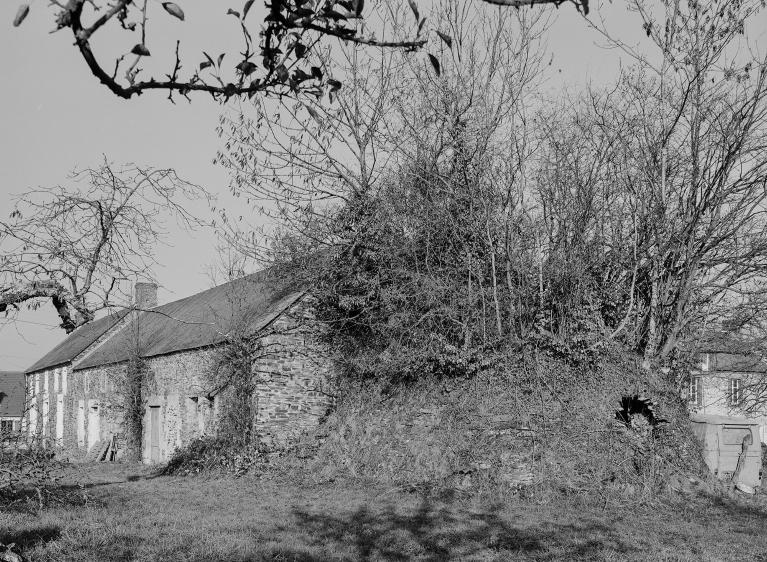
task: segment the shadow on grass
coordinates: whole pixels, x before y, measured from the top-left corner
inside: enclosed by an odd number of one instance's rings
[[[567,522],[531,521],[526,517],[503,516],[498,507],[480,512],[435,506],[425,499],[415,513],[401,514],[391,505],[376,513],[364,507],[340,517],[300,510],[293,510],[293,522],[286,527],[293,539],[264,553],[263,560],[291,560],[309,562],[324,560],[423,560],[434,561],[475,559],[600,560],[609,554],[613,558],[631,558],[640,554],[637,546],[627,543],[610,527],[593,520]],[[234,556],[226,560],[243,562],[247,559]]]
[[[50,542],[56,540],[62,535],[59,526],[40,526],[17,531],[0,532],[0,543],[5,544],[15,543],[18,548],[23,551],[38,545]]]
[[[39,488],[33,487],[20,487],[3,490],[0,494],[0,512],[38,515],[41,511],[41,498],[42,500],[42,510],[58,507],[74,508],[86,505],[90,499],[79,486],[47,485]]]
[[[767,527],[767,497],[762,494],[754,496],[741,495],[737,493],[719,493],[708,491],[698,491],[697,493],[675,499],[674,505],[678,506],[684,503],[689,511],[694,512],[698,518],[717,514],[723,514],[733,521],[740,519],[751,520],[760,518]]]

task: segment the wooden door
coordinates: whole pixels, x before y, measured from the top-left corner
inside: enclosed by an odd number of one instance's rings
[[[152,406],[150,409],[150,418],[149,422],[150,436],[150,460],[152,463],[156,463],[160,462],[160,406]]]
[[[63,446],[63,438],[64,416],[64,396],[61,392],[57,395],[56,410],[56,424],[55,437],[59,446]]]
[[[84,400],[78,400],[78,406],[76,422],[77,424],[76,428],[77,444],[78,448],[83,448],[86,446],[85,427],[85,404]]]
[[[88,439],[87,446],[89,452],[95,443],[100,440],[100,415],[99,404],[94,398],[88,401],[88,422],[87,439]]]

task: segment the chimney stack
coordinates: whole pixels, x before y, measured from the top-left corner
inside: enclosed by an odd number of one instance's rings
[[[158,286],[156,283],[144,282],[137,282],[135,285],[135,304],[138,309],[144,310],[153,308],[157,306],[157,290]]]

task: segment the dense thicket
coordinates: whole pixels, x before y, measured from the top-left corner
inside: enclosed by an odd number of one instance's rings
[[[233,172],[235,194],[275,201],[270,208],[282,225],[264,255],[275,261],[296,261],[319,298],[342,364],[354,375],[412,379],[432,372],[441,375],[472,374],[493,363],[495,355],[528,345],[577,362],[593,362],[611,341],[645,358],[645,364],[672,363],[681,342],[727,310],[757,302],[767,260],[763,206],[767,181],[767,67],[763,61],[734,57],[744,30],[759,8],[758,3],[659,3],[655,11],[639,10],[661,60],[643,56],[608,89],[590,91],[564,103],[545,103],[533,94],[544,64],[538,40],[546,22],[525,14],[473,12],[463,2],[447,0],[441,4],[440,21],[457,39],[439,76],[398,52],[373,60],[352,49],[346,53],[352,81],[335,106],[282,105],[277,116],[288,124],[276,130],[274,107],[258,106],[254,118],[243,114],[224,120],[221,131],[229,139],[222,160]],[[656,33],[658,21],[666,23],[666,32]]]

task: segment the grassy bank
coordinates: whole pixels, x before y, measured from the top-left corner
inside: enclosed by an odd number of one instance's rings
[[[687,409],[669,376],[640,369],[634,356],[615,352],[594,365],[567,362],[542,353],[506,357],[504,363],[470,377],[446,379],[427,378],[411,384],[387,385],[368,382],[343,386],[336,409],[319,428],[313,444],[318,451],[312,468],[326,476],[367,478],[382,482],[467,489],[512,499],[521,486],[529,496],[587,495],[596,498],[604,494],[648,500],[687,477],[705,478],[707,471],[703,464],[699,444],[692,434]],[[639,415],[639,424],[630,428],[615,419],[622,397],[645,394],[655,401],[655,415],[667,421],[654,429]]]
[[[174,477],[155,477],[141,466],[103,465],[71,476],[83,482],[88,503],[78,506],[54,506],[38,515],[19,508],[0,510],[0,543],[16,542],[30,560],[67,561],[191,560],[220,561],[269,560],[660,560],[767,560],[767,510],[756,502],[749,504],[702,496],[680,498],[675,505],[608,504],[602,508],[559,502],[549,504],[497,503],[488,498],[443,495],[436,499],[364,481],[298,482],[281,479]]]

